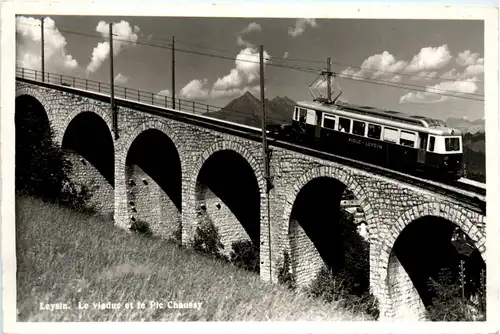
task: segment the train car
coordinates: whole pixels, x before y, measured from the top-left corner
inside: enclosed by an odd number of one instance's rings
[[[446,126],[443,121],[419,116],[410,116],[399,112],[339,102],[331,104],[315,101],[304,101],[296,104],[291,127],[287,131],[293,140],[332,153],[356,159],[389,168],[440,180],[458,180],[462,175],[463,152],[461,131]]]

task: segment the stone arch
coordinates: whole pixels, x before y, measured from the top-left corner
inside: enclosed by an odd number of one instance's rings
[[[56,124],[56,120],[49,106],[50,105],[45,95],[38,90],[33,88],[27,87],[23,87],[19,88],[16,88],[16,98],[25,95],[30,96],[34,98],[42,105],[49,120],[50,124],[54,131],[54,132],[59,133]]]
[[[117,143],[115,163],[115,221],[117,225],[125,228],[129,228],[131,223],[131,214],[130,209],[126,199],[128,198],[127,181],[127,156],[135,140],[144,132],[148,130],[156,130],[162,133],[171,140],[176,150],[180,160],[182,174],[184,174],[183,152],[180,149],[180,142],[178,135],[164,122],[160,120],[148,119],[137,123],[136,127],[122,130]],[[183,208],[184,198],[182,195],[181,205]]]
[[[95,104],[87,102],[76,105],[66,116],[62,122],[61,131],[58,132],[55,139],[57,144],[62,147],[62,142],[66,131],[72,120],[78,115],[83,112],[92,112],[96,114],[101,117],[106,124],[110,132],[111,137],[113,138],[112,123],[111,117],[108,111]]]
[[[168,125],[163,122],[156,120],[148,120],[138,123],[140,124],[131,130],[133,131],[126,131],[124,136],[120,139],[120,152],[117,157],[116,162],[118,168],[115,170],[119,171],[116,176],[124,176],[126,165],[126,161],[127,155],[134,140],[142,133],[147,130],[153,129],[158,130],[165,134],[173,143],[181,159],[181,165],[182,163],[182,153],[180,149],[180,141],[177,135]]]
[[[258,161],[250,151],[240,144],[229,139],[223,139],[216,142],[206,149],[193,164],[186,185],[186,195],[187,201],[182,204],[186,206],[183,209],[183,222],[189,222],[183,226],[183,243],[189,243],[194,236],[199,220],[196,206],[197,204],[198,181],[203,167],[211,157],[219,152],[229,152],[237,154],[248,166],[249,170],[252,170],[256,188],[260,194],[258,201],[260,209],[258,213],[259,221],[258,226],[252,225],[254,228],[258,228],[259,234],[252,235],[262,241],[262,235],[263,231],[262,226],[267,217],[267,211],[262,209],[265,207],[267,195],[266,191],[266,182]],[[228,225],[225,226],[224,231],[220,231],[221,235],[221,241],[225,246],[229,246],[229,243],[236,241],[231,237],[248,237],[252,239],[250,234],[244,235],[249,232],[245,229],[251,225],[242,225],[242,221],[237,221],[241,224],[236,227],[239,231],[230,231],[235,233],[226,234]],[[262,253],[265,249],[260,241],[259,249],[262,259]],[[227,252],[231,248],[226,248]],[[251,240],[256,242],[258,240]]]
[[[364,212],[366,219],[369,220],[369,217],[373,217],[371,204],[369,204],[368,197],[364,189],[349,173],[342,169],[337,167],[315,167],[302,175],[290,189],[287,194],[285,206],[283,213],[283,229],[284,235],[288,235],[290,219],[294,203],[301,189],[309,182],[314,179],[321,177],[327,177],[335,179],[343,183],[360,201],[361,205],[360,205]]]
[[[292,216],[296,204],[302,190],[311,182],[320,178],[328,178],[335,182],[341,182],[360,202],[360,207],[364,212],[364,219],[368,225],[373,224],[373,220],[372,208],[368,201],[368,196],[365,190],[354,178],[348,171],[338,167],[331,167],[323,166],[313,168],[302,175],[288,191],[284,208],[282,219],[282,232],[280,233],[281,243],[284,247],[278,257],[282,259],[284,250],[289,254],[291,262],[291,269],[296,275],[296,284],[304,286],[310,284],[311,280],[319,273],[322,266],[328,262],[332,261],[336,261],[336,255],[324,254],[325,246],[323,238],[317,239],[318,235],[316,230],[316,237],[311,237],[306,230],[313,231],[315,224],[304,226]],[[297,248],[300,244],[300,252],[297,254]],[[363,282],[369,285],[369,281]],[[368,230],[368,240],[370,235]]]
[[[485,235],[477,228],[466,214],[447,203],[433,203],[428,202],[415,206],[405,211],[394,224],[389,227],[387,236],[378,253],[379,262],[378,267],[380,279],[377,284],[382,288],[381,292],[381,306],[383,310],[384,316],[395,317],[405,317],[416,318],[420,320],[427,318],[424,304],[408,273],[402,268],[399,260],[393,253],[393,249],[399,236],[409,224],[424,217],[429,216],[445,219],[458,227],[470,237],[481,255],[482,259],[486,264],[485,253]],[[391,291],[391,285],[390,278],[393,274],[399,277],[395,279],[399,283],[395,290],[405,295],[405,301],[402,305],[400,298],[394,300]],[[396,300],[400,305],[395,306]],[[394,271],[389,277],[389,272]]]
[[[407,225],[416,220],[425,216],[433,216],[446,219],[458,226],[463,231],[473,240],[477,249],[480,249],[480,245],[485,245],[485,237],[462,211],[458,210],[446,203],[431,203],[427,202],[413,207],[402,214],[395,224],[390,227],[388,236],[382,248],[381,253],[383,256],[381,259],[381,267],[386,269],[389,262],[390,255],[393,247],[398,237]],[[481,256],[485,262],[485,252],[481,252]]]
[[[189,181],[189,186],[188,190],[189,198],[195,197],[197,178],[205,162],[216,152],[226,150],[231,150],[241,155],[249,164],[254,172],[261,194],[265,194],[266,183],[262,171],[258,162],[250,151],[241,145],[233,141],[226,140],[222,140],[215,143],[204,151],[193,167]]]

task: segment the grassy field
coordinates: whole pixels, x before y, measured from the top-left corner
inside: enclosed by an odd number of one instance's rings
[[[30,198],[18,198],[16,202],[17,208],[17,256],[18,260],[17,287],[19,321],[193,321],[342,320],[350,321],[371,320],[368,316],[311,298],[301,293],[292,292],[281,286],[262,282],[257,275],[197,254],[164,240],[142,237],[115,228],[112,222],[106,219],[74,212]],[[168,301],[186,303],[202,303],[200,308],[184,309],[168,308]],[[71,309],[50,311],[41,309],[41,304],[66,303]],[[121,304],[119,309],[99,309],[92,303],[109,303]],[[164,308],[150,307],[150,302],[163,303]],[[88,304],[88,309],[78,309],[79,304]],[[138,303],[144,302],[144,309],[138,307]],[[126,303],[132,303],[133,308],[127,308]]]

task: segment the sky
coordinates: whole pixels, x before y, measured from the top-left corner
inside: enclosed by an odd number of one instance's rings
[[[332,71],[338,74],[336,80],[343,92],[341,99],[350,103],[366,105],[446,120],[450,117],[472,120],[484,119],[484,21],[450,20],[339,19],[313,19],[140,17],[68,16],[51,16],[45,19],[45,47],[46,71],[105,82],[109,82],[109,62],[108,23],[113,22],[114,40],[113,44],[115,84],[145,91],[171,95],[171,51],[169,45],[174,35],[176,42],[176,97],[222,106],[249,90],[260,99],[259,78],[259,45],[263,45],[265,52],[265,96],[270,99],[279,96],[287,96],[295,101],[312,99],[308,87],[326,67],[326,59],[330,57]],[[17,17],[17,66],[40,69],[40,17],[26,15]],[[186,51],[216,55],[224,58],[188,53]],[[302,70],[279,67],[275,65],[295,66]]]

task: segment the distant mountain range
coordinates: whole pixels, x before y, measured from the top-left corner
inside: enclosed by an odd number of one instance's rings
[[[231,101],[224,107],[218,111],[214,112],[204,113],[206,115],[251,126],[260,127],[261,125],[261,101],[249,92],[246,92],[245,94]],[[268,124],[284,124],[291,123],[295,102],[287,97],[276,97],[271,100],[266,99],[265,104]]]
[[[448,126],[453,128],[458,129],[464,132],[468,132],[472,134],[474,134],[480,132],[485,132],[485,120],[483,119],[479,119],[472,121],[470,121],[464,118],[448,118],[445,122]]]

